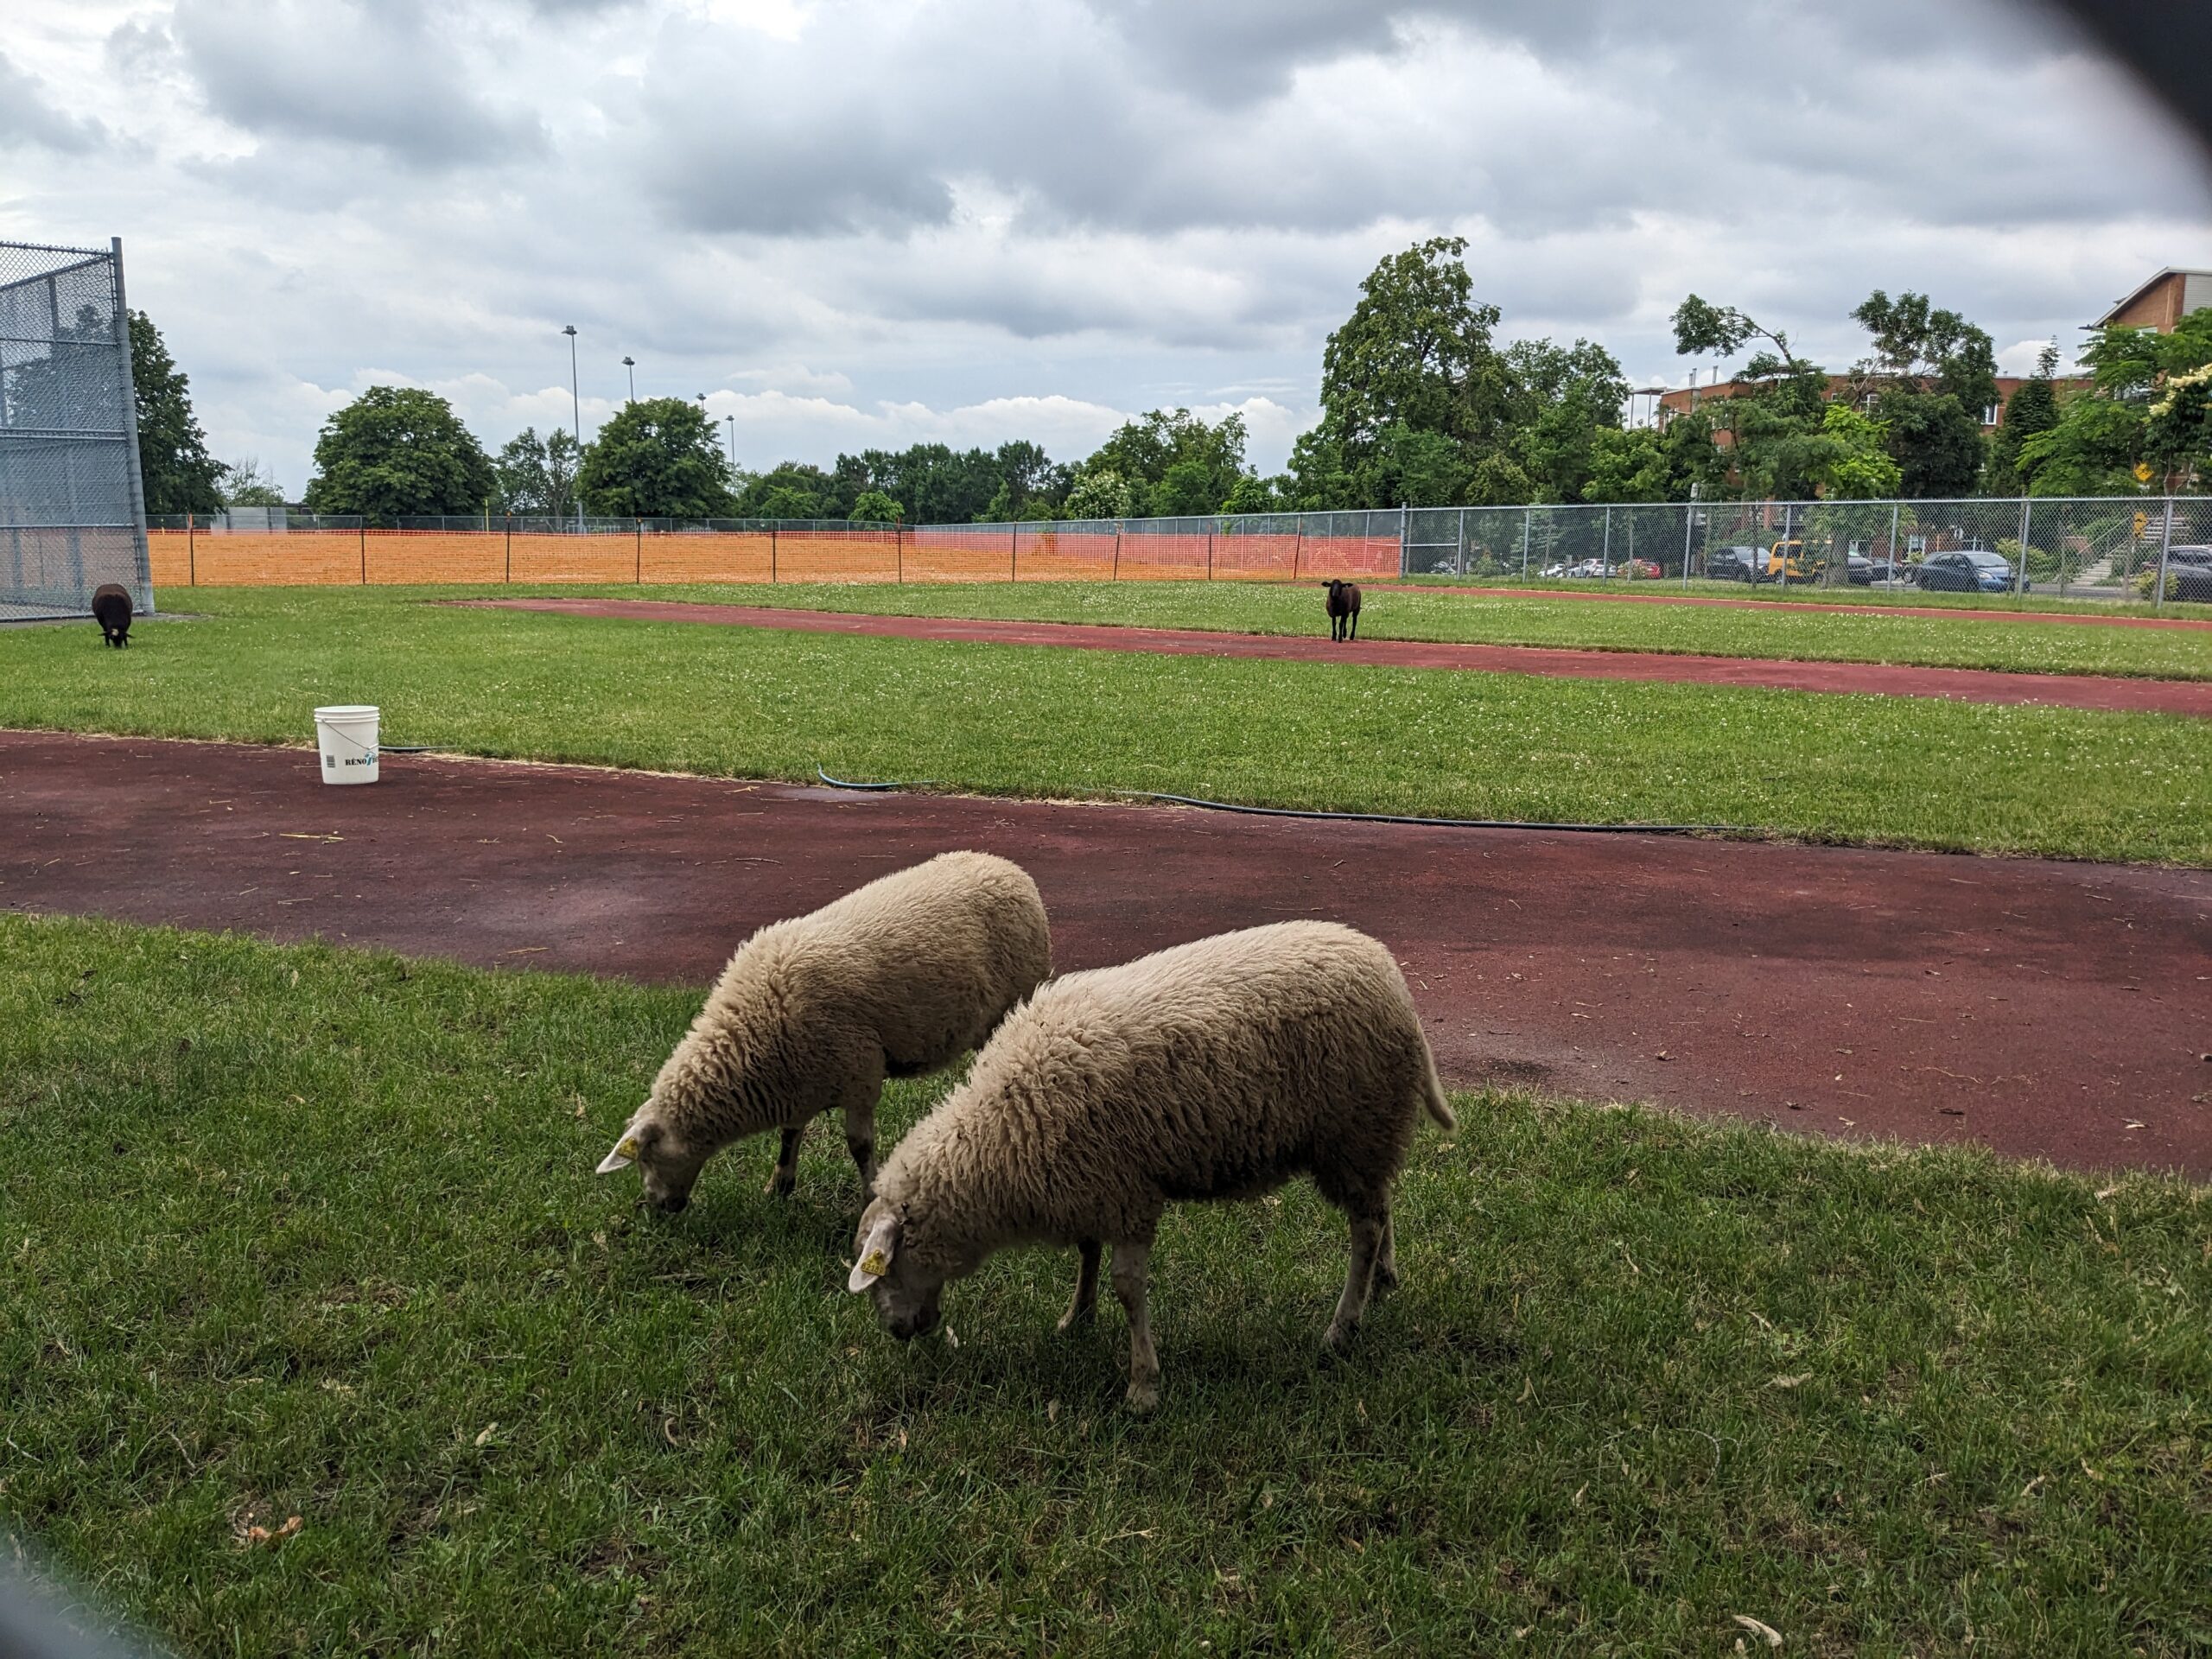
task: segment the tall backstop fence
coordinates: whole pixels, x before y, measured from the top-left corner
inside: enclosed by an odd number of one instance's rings
[[[137,610],[151,611],[154,595],[141,480],[120,239],[104,251],[0,243],[0,620],[86,615],[96,588],[111,582],[129,588]]]
[[[924,525],[808,521],[669,521],[493,515],[401,520],[392,526],[266,508],[152,522],[152,574],[163,585],[896,582],[1407,579],[1587,589],[1599,584],[1738,582],[1777,591],[1808,587],[2042,594],[2120,601],[2212,601],[2212,497],[1757,502],[1399,509],[1143,519]]]

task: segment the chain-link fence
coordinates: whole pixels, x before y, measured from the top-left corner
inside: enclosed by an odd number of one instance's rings
[[[1141,519],[918,525],[813,520],[671,520],[480,514],[400,519],[386,529],[356,518],[257,509],[151,521],[153,573],[163,584],[864,582],[1406,579],[1585,591],[1652,582],[1707,593],[1862,590],[1867,597],[1954,592],[2152,603],[2212,601],[2212,497],[1762,502],[1402,509]]]
[[[107,250],[77,250],[0,242],[0,620],[86,615],[95,588],[110,582],[125,587],[141,612],[154,605],[142,493],[119,239]]]
[[[1707,584],[1929,593],[2043,594],[2073,599],[2141,602],[2212,601],[2212,497],[2122,497],[1549,505],[1409,510],[1402,569],[1408,576],[1530,586],[1666,581],[1685,588]]]

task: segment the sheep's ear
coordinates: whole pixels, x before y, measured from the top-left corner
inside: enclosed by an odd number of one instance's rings
[[[631,1165],[634,1160],[639,1150],[638,1140],[633,1133],[626,1132],[612,1151],[599,1163],[594,1173],[601,1174],[612,1173]]]
[[[863,1241],[859,1259],[851,1270],[848,1283],[849,1291],[859,1292],[866,1289],[889,1271],[897,1244],[899,1221],[895,1215],[886,1215],[877,1220]]]

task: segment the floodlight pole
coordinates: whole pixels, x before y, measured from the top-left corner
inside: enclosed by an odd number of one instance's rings
[[[734,437],[734,415],[725,415],[724,419],[728,433],[729,461],[733,474],[735,473],[737,462]]]
[[[580,385],[578,372],[576,349],[577,330],[574,325],[565,325],[563,333],[570,340],[572,356],[572,410],[573,434],[577,446],[579,466],[581,459]],[[580,493],[576,497],[575,503],[580,534],[583,522]]]
[[[633,404],[635,401],[634,371],[634,359],[626,354],[620,361],[628,372],[628,401]]]

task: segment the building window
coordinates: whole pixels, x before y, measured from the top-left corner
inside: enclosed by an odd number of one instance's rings
[[[1993,403],[1986,407],[1981,423],[1986,427],[1993,427],[1999,424],[2002,407],[2000,404]]]

